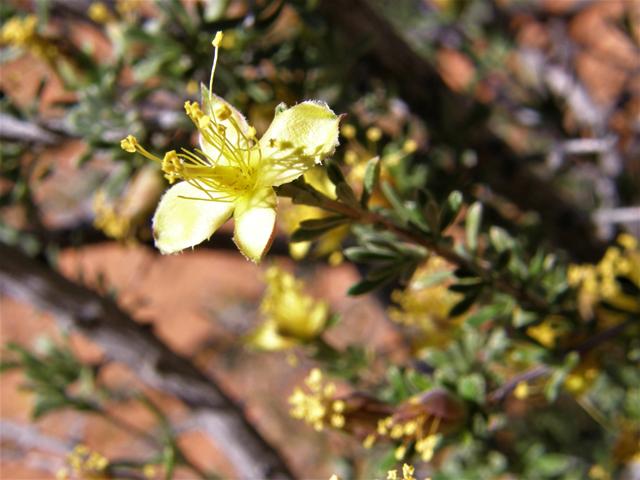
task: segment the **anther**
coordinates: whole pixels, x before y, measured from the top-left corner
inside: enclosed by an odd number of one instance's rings
[[[136,151],[136,147],[138,143],[137,139],[131,135],[128,135],[126,138],[121,141],[121,148],[126,151],[130,153],[135,153]]]

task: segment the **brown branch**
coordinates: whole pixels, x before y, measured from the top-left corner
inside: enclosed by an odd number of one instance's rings
[[[124,363],[134,370],[143,382],[178,398],[191,407],[201,420],[201,425],[225,453],[235,467],[239,478],[250,479],[271,479],[286,480],[294,478],[282,459],[245,418],[240,407],[224,394],[213,380],[207,377],[186,359],[176,354],[155,336],[150,329],[137,323],[119,309],[115,303],[86,288],[73,283],[58,273],[28,257],[18,249],[0,243],[0,294],[6,294],[51,312],[62,326],[79,331],[102,347],[110,359]]]
[[[479,166],[492,189],[508,198],[524,210],[534,210],[538,213],[552,240],[558,245],[566,249],[576,261],[594,262],[600,259],[606,248],[605,244],[595,236],[594,229],[588,218],[581,214],[575,205],[558,195],[553,187],[535,175],[515,152],[491,131],[486,122],[474,125],[469,122],[485,112],[487,107],[478,103],[472,98],[456,94],[447,87],[434,67],[414,52],[395,32],[392,26],[372,9],[367,0],[321,0],[319,9],[331,25],[339,30],[345,50],[356,51],[364,45],[369,47],[362,57],[380,77],[397,84],[401,95],[413,112],[423,117],[429,126],[435,140],[463,149],[472,149],[477,153]]]

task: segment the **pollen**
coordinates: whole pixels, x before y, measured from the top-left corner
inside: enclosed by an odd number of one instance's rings
[[[136,147],[138,143],[137,139],[131,135],[128,135],[126,138],[121,141],[121,148],[126,151],[130,153],[135,153],[136,151]]]
[[[220,47],[224,34],[220,31],[218,31],[215,36],[213,42],[212,40],[212,45],[217,48]]]

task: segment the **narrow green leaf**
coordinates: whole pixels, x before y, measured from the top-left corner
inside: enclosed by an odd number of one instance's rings
[[[402,264],[395,263],[397,264],[385,264],[374,267],[367,272],[365,276],[365,280],[375,281],[382,278],[393,277],[397,275],[402,268]]]
[[[336,195],[344,204],[357,211],[361,209],[360,204],[352,188],[345,182],[342,182],[336,185]]]
[[[305,220],[301,222],[298,227],[311,230],[318,229],[323,229],[329,227],[336,227],[344,224],[348,222],[349,218],[345,216],[340,215],[338,216],[330,216],[322,218],[316,219]]]
[[[476,273],[464,266],[462,266],[458,268],[452,273],[458,278],[468,278],[477,277]]]
[[[337,186],[341,183],[345,183],[346,181],[342,170],[338,164],[334,160],[330,159],[326,159],[324,163],[325,165],[326,171],[330,181]]]
[[[457,386],[458,394],[463,398],[467,400],[472,401],[478,404],[484,404],[486,397],[486,382],[483,376],[479,373],[473,373],[468,375],[461,377]]]
[[[387,182],[381,182],[381,188],[384,194],[389,201],[396,212],[404,218],[406,218],[409,216],[405,207],[403,201],[393,187]]]
[[[348,289],[347,294],[351,296],[357,296],[365,294],[376,290],[380,288],[387,283],[392,280],[395,275],[391,275],[391,276],[378,279],[374,281],[369,280],[365,279],[357,283]]]
[[[334,228],[334,226],[330,226],[325,228],[315,229],[308,229],[300,228],[293,232],[289,240],[293,243],[308,241],[315,241],[324,234]]]
[[[529,264],[529,272],[532,278],[533,277],[537,276],[542,270],[545,258],[545,251],[541,246],[537,251],[535,255]]]
[[[431,274],[425,275],[416,280],[412,285],[417,290],[427,288],[441,283],[449,278],[453,277],[453,272],[449,271],[440,271]]]
[[[500,252],[493,266],[494,270],[499,271],[497,272],[504,270],[508,265],[511,259],[512,254],[512,250],[504,250]]]
[[[466,223],[466,235],[467,245],[470,251],[474,252],[477,251],[478,243],[478,238],[482,217],[482,212],[483,208],[481,202],[474,202],[469,208],[467,212]]]
[[[512,323],[514,327],[519,328],[529,325],[534,322],[540,318],[538,314],[534,312],[526,311],[527,310],[518,309],[513,315],[512,319]]]
[[[454,222],[461,208],[463,202],[463,198],[462,193],[456,190],[450,193],[446,201],[440,214],[440,230],[443,231]]]
[[[466,319],[465,324],[473,328],[478,328],[487,321],[496,317],[501,314],[504,309],[504,305],[489,305],[482,308],[475,313],[471,315]]]
[[[368,161],[365,170],[363,184],[363,190],[361,200],[361,205],[366,208],[371,197],[379,180],[380,172],[381,169],[379,157],[374,157]]]
[[[393,252],[386,250],[383,251],[379,250],[373,250],[363,247],[351,247],[344,250],[345,257],[354,262],[365,263],[375,263],[399,261],[402,257],[397,252]]]
[[[440,228],[438,207],[435,201],[429,200],[422,210],[422,214],[428,226],[430,231],[434,236],[438,236],[440,233]]]
[[[489,230],[489,236],[492,244],[496,251],[500,253],[505,250],[514,248],[515,244],[513,239],[505,229],[496,226],[492,226]]]
[[[312,194],[306,191],[299,191],[292,196],[292,203],[296,205],[319,206],[319,200]]]
[[[402,285],[407,285],[415,273],[415,272],[419,265],[419,261],[411,261],[407,262],[401,270],[399,276],[399,283]]]
[[[470,282],[462,283],[451,284],[448,288],[450,291],[465,294],[467,294],[471,292],[475,292],[477,290],[481,290],[486,285],[483,281],[474,282],[468,283]]]
[[[479,289],[470,293],[465,296],[462,300],[452,307],[449,313],[449,317],[455,317],[464,314],[474,303],[476,301],[482,290],[483,289]]]

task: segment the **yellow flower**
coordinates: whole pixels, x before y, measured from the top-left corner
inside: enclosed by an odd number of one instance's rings
[[[79,444],[74,448],[73,452],[68,455],[66,459],[70,468],[64,468],[57,472],[56,477],[59,480],[63,480],[69,477],[70,470],[77,478],[96,479],[96,480],[110,478],[107,469],[109,462],[107,458],[83,444]]]
[[[426,264],[417,270],[407,287],[403,290],[394,290],[390,298],[398,306],[392,306],[387,309],[387,314],[391,320],[406,327],[419,329],[420,335],[416,339],[416,347],[441,346],[447,345],[454,337],[453,332],[460,327],[466,316],[450,318],[449,311],[462,297],[460,293],[451,292],[448,288],[450,281],[445,279],[438,283],[425,286],[421,285],[422,279],[434,275],[446,275],[448,271],[452,271],[453,267],[441,257],[432,257]]]
[[[328,318],[328,304],[323,301],[316,301],[311,297],[303,293],[304,283],[274,264],[267,271],[265,277],[267,289],[259,310],[266,316],[265,322],[256,330],[247,337],[246,342],[258,349],[272,351],[288,349],[300,342],[310,341],[322,332]]]
[[[621,309],[631,312],[640,312],[640,304],[637,299],[624,294],[616,280],[616,276],[623,276],[640,287],[640,252],[637,239],[628,234],[620,234],[617,239],[618,246],[613,246],[608,249],[600,262],[596,265],[569,265],[567,273],[567,283],[579,290],[578,299],[580,311],[587,318],[592,318],[594,309],[600,301],[605,301]],[[624,316],[619,314],[605,311],[598,318],[600,325],[605,328],[609,325],[619,323]]]
[[[341,400],[333,400],[336,389],[336,385],[332,383],[322,384],[322,372],[315,367],[304,381],[311,393],[305,393],[301,388],[296,387],[293,394],[287,401],[294,406],[289,414],[294,418],[299,419],[304,419],[306,423],[313,426],[316,431],[321,431],[324,427],[324,423],[327,422],[334,428],[339,429],[343,427],[345,423],[344,413],[345,407],[345,402]]]
[[[13,48],[26,48],[33,54],[49,61],[53,59],[57,53],[57,48],[43,37],[37,33],[36,28],[38,24],[38,17],[32,13],[23,18],[16,16],[9,19],[4,25],[0,31],[0,44],[7,45]]]
[[[203,242],[233,215],[235,219],[234,241],[244,255],[258,264],[269,249],[275,233],[277,198],[273,187],[290,182],[333,153],[338,143],[338,129],[340,117],[334,114],[323,101],[307,101],[288,109],[282,104],[276,108],[275,118],[261,140],[255,137],[255,130],[235,108],[211,92],[202,85],[203,109],[196,103],[186,102],[185,109],[200,132],[200,148],[196,155],[183,149],[183,153],[168,152],[162,161],[145,151],[131,135],[121,142],[124,150],[131,152],[136,151],[161,164],[166,178],[172,183],[183,180],[171,187],[160,201],[153,220],[154,236],[157,248],[164,254],[175,253]],[[213,42],[216,50],[211,78],[211,83],[217,60],[217,52],[222,36],[220,31]]]

